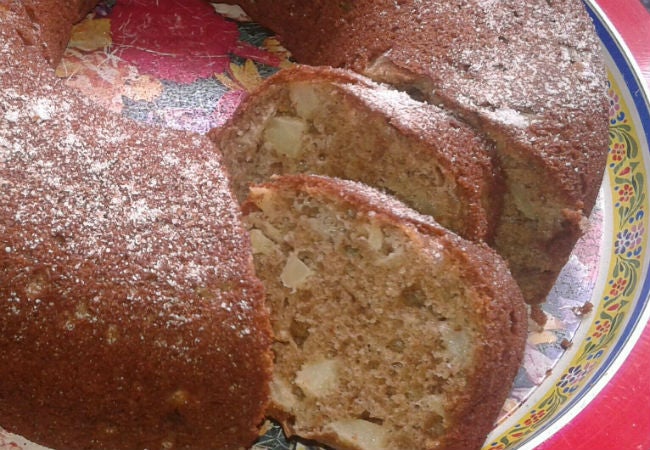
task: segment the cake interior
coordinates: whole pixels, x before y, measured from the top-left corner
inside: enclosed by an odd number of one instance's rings
[[[240,201],[247,197],[249,184],[263,182],[273,174],[312,173],[360,181],[392,194],[418,211],[433,216],[443,225],[469,238],[485,232],[484,225],[478,226],[468,218],[474,209],[464,207],[456,177],[432,155],[431,143],[425,141],[420,135],[424,131],[417,128],[410,130],[398,129],[392,121],[401,121],[400,116],[384,115],[363,102],[401,105],[400,115],[408,114],[409,109],[429,107],[411,101],[407,96],[397,91],[385,90],[380,93],[367,88],[358,98],[346,92],[334,82],[296,82],[269,85],[256,107],[248,109],[246,118],[237,122],[249,128],[225,133],[218,140],[218,146],[223,152],[234,182],[234,190]],[[487,205],[491,199],[477,199],[476,209]]]
[[[272,392],[275,413],[290,424],[289,432],[327,444],[359,449],[430,448],[454,421],[452,401],[457,401],[462,395],[480,332],[472,323],[471,296],[476,295],[461,279],[458,268],[442,248],[431,248],[412,228],[387,222],[370,213],[359,212],[347,204],[304,194],[255,187],[251,196],[256,208],[245,217],[251,233],[257,272],[265,284],[275,337],[275,365]]]

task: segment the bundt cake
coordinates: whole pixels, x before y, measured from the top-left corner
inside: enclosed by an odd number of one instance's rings
[[[542,301],[577,238],[598,191],[607,145],[604,77],[595,35],[579,2],[569,0],[428,2],[243,0],[238,2],[258,21],[277,31],[300,62],[351,69],[376,81],[336,70],[299,68],[282,75],[290,89],[302,75],[330,77],[311,91],[326,108],[368,112],[360,126],[378,135],[382,116],[403,107],[411,113],[385,122],[382,143],[400,144],[389,161],[409,175],[417,190],[397,174],[366,168],[385,190],[398,195],[416,193],[412,204],[429,214],[452,208],[461,216],[440,216],[440,221],[478,243],[466,241],[386,195],[354,182],[311,176],[284,177],[255,187],[241,210],[230,185],[242,196],[249,179],[231,179],[218,148],[206,137],[142,126],[97,108],[54,77],[52,66],[60,59],[73,22],[96,4],[94,0],[0,0],[0,427],[54,449],[236,449],[252,445],[265,414],[279,418],[287,431],[343,449],[394,448],[466,449],[479,447],[490,429],[520,362],[525,330],[523,299],[501,258],[480,241],[490,242],[505,257],[530,304]],[[282,107],[252,124],[275,123],[262,137],[271,146],[288,144],[303,126],[299,116],[327,129],[327,119],[313,119],[310,100],[297,104],[271,81],[259,97],[278,95]],[[248,136],[241,126],[227,141],[216,131],[213,136],[231,157]],[[431,181],[406,154],[406,149],[434,156]],[[358,167],[362,162],[324,147],[314,156],[330,164],[340,157]],[[423,201],[416,192],[430,184],[450,197]],[[379,101],[359,103],[352,91],[362,91]],[[462,157],[443,144],[452,135]],[[323,130],[310,129],[316,147]],[[408,128],[423,131],[419,139]],[[372,146],[358,146],[370,155]]]
[[[92,449],[239,449],[253,444],[266,411],[272,363],[271,330],[262,285],[254,275],[250,244],[218,155],[206,138],[163,130],[151,130],[98,109],[58,82],[43,56],[40,34],[49,35],[47,22],[34,25],[33,17],[46,13],[26,13],[23,1],[0,2],[0,300],[0,427],[57,450]]]
[[[442,106],[459,119],[473,126],[494,144],[505,185],[501,218],[496,225],[495,246],[508,262],[529,303],[539,303],[544,300],[577,240],[594,203],[602,180],[608,143],[608,113],[605,92],[606,78],[598,39],[582,3],[577,0],[536,0],[523,2],[515,0],[466,0],[422,2],[418,0],[357,0],[353,1],[242,0],[225,2],[239,5],[256,21],[272,29],[300,63],[348,68],[406,91],[416,98]]]
[[[519,289],[499,256],[485,245],[465,241],[389,197],[358,183],[323,177],[296,175],[275,178],[270,182],[254,186],[242,209],[252,237],[256,271],[265,284],[275,338],[273,346],[275,357],[270,414],[282,422],[289,435],[296,434],[343,450],[448,449],[468,450],[480,448],[510,390],[522,356],[527,327],[525,303]]]
[[[500,209],[499,180],[492,166],[492,147],[469,127],[435,106],[421,103],[398,91],[386,88],[352,72],[320,67],[298,66],[280,72],[269,79],[247,98],[226,125],[211,132],[210,136],[222,152],[232,178],[236,195],[243,200],[250,184],[264,181],[274,174],[307,172],[360,181],[390,192],[420,212],[434,216],[439,223],[467,238],[490,241]]]

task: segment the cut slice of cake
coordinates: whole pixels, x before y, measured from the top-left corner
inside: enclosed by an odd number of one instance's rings
[[[360,181],[393,194],[405,203],[423,213],[433,215],[439,223],[472,240],[489,240],[500,210],[499,179],[494,173],[491,158],[492,148],[468,127],[436,107],[418,102],[401,92],[390,89],[347,71],[325,68],[300,66],[280,72],[270,79],[246,100],[226,126],[211,131],[211,137],[222,151],[232,176],[236,194],[241,200],[247,195],[249,184],[263,181],[273,174],[296,173],[318,174]]]
[[[505,183],[502,213],[494,237],[495,247],[508,262],[529,303],[536,304],[543,302],[583,231],[602,182],[609,142],[608,123],[607,78],[599,40],[584,3],[578,0],[502,0],[498,1],[462,0],[423,2],[419,0],[359,0],[342,2],[282,0],[240,0],[227,2],[239,4],[252,18],[275,32],[299,63],[320,66],[344,67],[405,91],[423,101],[442,106],[494,144]]]
[[[251,235],[257,273],[265,285],[275,337],[274,345],[275,365],[271,387],[272,403],[269,415],[281,421],[288,435],[297,435],[341,450],[420,449],[475,449],[481,446],[499,413],[521,361],[526,333],[526,313],[524,299],[501,258],[485,245],[467,242],[388,196],[359,183],[317,176],[298,175],[278,177],[267,183],[254,186],[242,209]]]

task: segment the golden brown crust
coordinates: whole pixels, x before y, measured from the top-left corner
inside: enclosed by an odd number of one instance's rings
[[[429,88],[430,92],[420,92],[426,98],[440,101],[470,122],[485,121],[489,127],[501,127],[515,139],[533,147],[527,150],[545,159],[575,201],[595,198],[602,179],[602,147],[607,135],[607,119],[604,90],[606,80],[599,42],[590,19],[579,0],[517,2],[513,0],[490,2],[430,2],[425,6],[414,0],[395,2],[389,0],[342,2],[315,1],[311,2],[243,0],[237,2],[256,20],[277,32],[300,63],[352,68],[382,81],[393,82],[392,75],[403,75],[402,83]],[[397,73],[381,73],[382,63],[391,64]],[[517,123],[532,122],[530,129],[518,129]],[[565,167],[568,162],[574,171],[567,171]],[[592,205],[585,201],[585,209],[590,210]],[[551,137],[560,138],[553,145]]]
[[[62,54],[73,22],[94,5],[94,1],[6,0],[0,1],[0,85],[0,157],[0,299],[0,425],[50,447],[129,449],[171,445],[175,448],[236,448],[251,442],[264,412],[271,366],[269,351],[270,331],[259,282],[253,277],[248,245],[220,161],[203,138],[165,131],[152,132],[111,115],[100,113],[56,81],[45,61],[55,64]],[[495,141],[503,161],[512,158],[510,169],[529,163],[544,169],[544,179],[559,202],[560,224],[535,252],[550,260],[542,285],[549,286],[577,237],[585,215],[592,208],[602,175],[607,139],[601,65],[596,38],[580,5],[572,0],[528,2],[475,3],[472,14],[459,14],[454,3],[389,2],[271,2],[269,7],[261,0],[240,2],[259,20],[277,29],[302,61],[351,67],[440,103]],[[514,376],[526,323],[515,287],[503,282],[505,265],[492,259],[489,249],[473,246],[467,260],[469,277],[483,280],[486,297],[509,297],[514,303],[478,304],[476,310],[485,314],[485,336],[496,336],[498,323],[510,322],[509,349],[487,338],[481,370],[469,383],[482,391],[457,414],[468,427],[451,432],[447,448],[466,448],[480,444],[476,430],[489,430],[492,418],[481,410],[497,411],[507,390],[498,374]],[[436,235],[440,229],[424,217],[391,211],[387,219],[414,224],[422,233]],[[431,33],[413,33],[413,20],[424,30],[434,29],[439,40],[433,46]],[[349,199],[362,203],[370,201],[361,187]],[[538,302],[545,287],[536,286],[530,298]],[[521,32],[532,29],[543,30],[547,35]],[[446,237],[454,248],[462,243]],[[570,27],[565,35],[557,27]]]
[[[29,18],[34,35],[33,40],[37,42],[44,56],[52,66],[56,66],[61,58],[70,38],[71,29],[74,23],[82,19],[96,4],[99,0],[71,0],[67,1],[53,0],[24,0],[20,2],[12,0],[7,2],[13,9],[23,9]]]
[[[30,29],[30,17],[0,6],[0,86],[0,256],[0,426],[38,443],[60,449],[239,448],[253,443],[268,400],[268,381],[271,373],[270,330],[261,283],[254,277],[249,243],[219,158],[208,141],[200,137],[143,127],[98,109],[59,82],[41,54],[40,41],[27,42],[17,30]]]

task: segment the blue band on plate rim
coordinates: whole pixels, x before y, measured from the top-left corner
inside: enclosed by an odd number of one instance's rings
[[[575,407],[580,403],[591,401],[614,375],[616,371],[628,356],[642,330],[649,318],[650,308],[650,275],[645,266],[646,271],[643,283],[638,294],[638,300],[631,311],[629,318],[619,338],[613,345],[606,358],[595,371],[590,380],[588,386],[576,393],[556,415],[554,419],[541,426],[536,430],[524,441],[513,448],[520,448],[527,447],[532,444],[539,444],[551,436],[547,431],[562,422],[562,426],[578,414]],[[637,128],[639,138],[645,140],[646,159],[650,157],[648,150],[650,146],[650,103],[648,93],[637,66],[629,51],[622,40],[599,7],[595,5],[595,0],[583,0],[587,11],[593,21],[597,33],[604,48],[610,56],[622,78],[625,87],[629,94],[641,124],[646,125],[641,127],[642,131]]]

